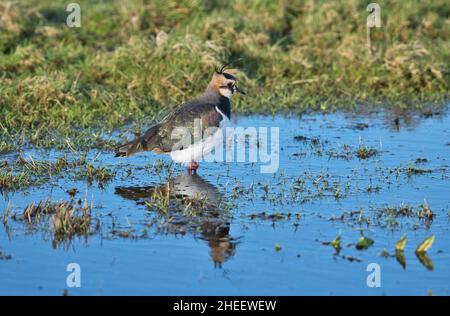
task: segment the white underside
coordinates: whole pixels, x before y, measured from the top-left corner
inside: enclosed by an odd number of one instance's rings
[[[170,153],[171,159],[177,163],[188,164],[195,161],[200,161],[207,155],[217,146],[223,146],[225,132],[225,128],[229,125],[230,121],[221,111],[216,108],[216,109],[222,116],[222,120],[219,127],[215,133],[204,138],[185,149],[174,151]]]

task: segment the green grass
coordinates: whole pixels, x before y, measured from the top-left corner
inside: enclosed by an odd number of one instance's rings
[[[41,147],[66,146],[68,137],[77,146],[111,148],[114,144],[102,141],[111,131],[133,121],[138,129],[142,128],[143,119],[147,123],[178,104],[191,98],[205,88],[214,68],[226,61],[234,61],[241,87],[248,92],[249,97],[239,97],[233,105],[233,113],[259,113],[348,110],[362,105],[422,108],[432,103],[442,103],[448,96],[450,77],[450,18],[450,5],[448,1],[378,1],[381,7],[382,29],[372,29],[371,36],[374,56],[370,55],[366,43],[366,5],[372,1],[226,1],[173,1],[169,0],[135,1],[95,1],[81,0],[81,28],[69,28],[65,25],[67,0],[24,1],[0,3],[0,151],[9,151],[11,146],[26,143]]]

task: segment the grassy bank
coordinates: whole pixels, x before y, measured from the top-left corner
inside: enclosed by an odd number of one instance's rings
[[[99,136],[83,132],[86,128],[101,127],[107,131],[133,121],[159,114],[203,91],[214,68],[224,61],[234,60],[242,86],[251,97],[240,98],[234,106],[233,112],[248,113],[349,109],[360,103],[404,107],[426,105],[433,102],[442,102],[448,95],[450,76],[450,5],[448,1],[380,1],[382,28],[371,30],[372,54],[367,50],[366,5],[372,1],[227,1],[93,1],[81,0],[81,28],[66,27],[66,1],[24,1],[17,2],[2,1],[0,7],[0,137],[8,142],[13,138],[18,142],[26,139],[37,145],[51,146],[55,137],[81,136],[94,139]]]

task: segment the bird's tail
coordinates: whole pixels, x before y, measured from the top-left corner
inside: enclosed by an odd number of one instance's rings
[[[160,125],[156,125],[151,128],[143,135],[135,134],[136,138],[132,141],[122,145],[118,146],[115,151],[115,157],[127,157],[136,153],[150,150],[154,150],[158,143],[156,138],[159,126]]]

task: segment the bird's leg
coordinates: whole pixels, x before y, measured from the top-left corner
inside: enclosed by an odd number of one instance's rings
[[[187,170],[189,175],[196,174],[198,167],[198,163],[194,161],[194,162],[189,163],[188,166]]]

